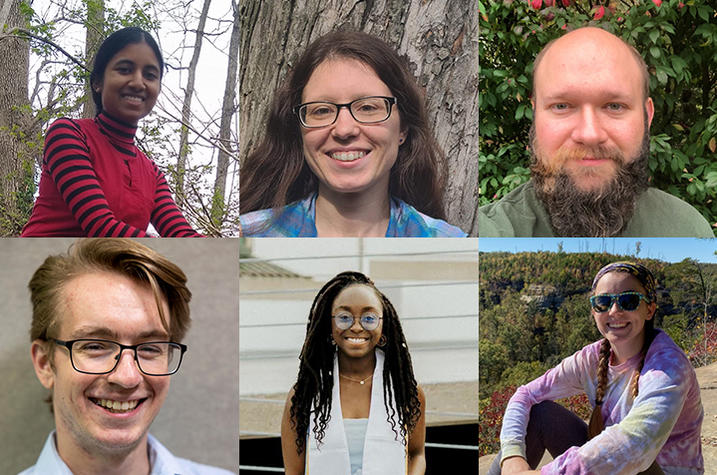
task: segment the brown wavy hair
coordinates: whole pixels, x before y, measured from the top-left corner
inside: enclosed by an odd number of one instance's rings
[[[163,326],[168,332],[172,341],[181,342],[190,326],[189,302],[192,294],[186,286],[187,278],[179,267],[157,252],[133,240],[117,238],[80,239],[72,245],[66,254],[49,256],[35,272],[28,285],[31,295],[32,311],[31,340],[45,340],[51,344],[62,314],[61,307],[62,291],[67,284],[76,277],[93,272],[108,272],[122,275],[148,286],[152,289]],[[170,315],[166,315],[162,303],[163,299],[167,302]]]
[[[358,31],[336,31],[325,35],[314,41],[301,56],[281,87],[276,91],[266,121],[265,135],[255,150],[248,155],[241,165],[240,207],[242,213],[268,208],[279,208],[289,203],[305,198],[318,189],[318,180],[305,162],[299,121],[292,108],[300,104],[303,90],[317,66],[328,59],[344,58],[357,60],[372,68],[396,98],[401,120],[401,129],[407,132],[406,141],[400,146],[396,162],[391,170],[389,192],[426,214],[439,219],[445,219],[443,196],[446,172],[445,158],[434,136],[429,122],[423,94],[405,62],[394,49],[377,37]]]

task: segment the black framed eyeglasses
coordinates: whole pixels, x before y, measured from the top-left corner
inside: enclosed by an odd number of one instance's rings
[[[101,339],[79,339],[67,341],[52,339],[55,343],[68,349],[73,368],[80,373],[91,374],[107,374],[115,370],[121,358],[122,351],[131,349],[134,353],[134,359],[139,369],[143,374],[151,376],[167,376],[177,372],[181,364],[183,355],[187,350],[187,346],[179,343],[163,341],[144,342],[136,345],[123,345],[117,342]]]
[[[390,117],[393,105],[398,103],[396,97],[378,96],[369,96],[354,100],[348,103],[339,104],[321,101],[304,103],[293,108],[293,112],[297,114],[302,125],[307,128],[317,128],[331,125],[336,122],[339,112],[341,108],[347,108],[352,116],[358,123],[369,124],[379,123],[385,121]]]
[[[332,317],[334,320],[337,328],[343,331],[352,327],[357,317],[347,313],[343,313]],[[370,331],[374,330],[377,328],[382,317],[369,313],[358,317],[360,324],[365,330]]]
[[[649,304],[650,300],[642,293],[631,291],[614,294],[606,293],[592,296],[589,300],[593,310],[599,313],[607,312],[612,306],[614,302],[617,302],[618,307],[624,311],[633,311],[638,308],[641,300],[643,300]]]

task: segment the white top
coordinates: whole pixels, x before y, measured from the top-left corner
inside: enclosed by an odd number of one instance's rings
[[[184,459],[176,457],[155,438],[148,433],[148,447],[151,470],[150,475],[233,475],[233,472],[219,468],[201,464]],[[55,436],[55,430],[48,437],[40,455],[35,465],[23,471],[18,475],[74,475],[60,457],[56,449]]]
[[[369,416],[366,429],[361,470],[361,475],[404,475],[407,469],[407,445],[393,430],[389,422],[384,399],[383,376],[384,354],[382,350],[376,349],[376,364],[373,375]],[[338,359],[335,355],[334,360],[332,400],[330,411],[330,419],[327,424],[321,444],[318,444],[313,431],[313,414],[310,414],[308,432],[308,448],[305,465],[305,475],[352,475],[347,436],[341,406]]]
[[[344,424],[348,448],[351,467],[351,475],[361,475],[363,455],[368,418],[360,418],[358,419],[344,419]]]

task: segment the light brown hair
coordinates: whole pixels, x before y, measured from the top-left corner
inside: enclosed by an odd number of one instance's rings
[[[70,281],[79,276],[95,272],[109,272],[125,276],[137,282],[150,286],[154,295],[162,324],[172,341],[181,342],[190,326],[189,302],[192,294],[186,286],[187,277],[179,267],[155,251],[133,240],[117,238],[99,238],[97,239],[81,239],[74,243],[65,254],[49,256],[33,275],[28,285],[31,295],[32,311],[31,342],[38,339],[50,342],[57,329],[62,312],[60,312],[63,289]],[[170,315],[165,315],[163,302],[166,298]]]

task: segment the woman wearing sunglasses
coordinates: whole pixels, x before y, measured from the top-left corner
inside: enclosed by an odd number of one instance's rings
[[[695,372],[683,351],[663,332],[654,328],[656,305],[656,282],[651,272],[643,265],[627,262],[616,262],[602,268],[593,280],[590,302],[594,319],[603,339],[583,348],[537,379],[519,388],[508,403],[501,433],[501,452],[492,465],[489,475],[526,474],[690,474],[704,474],[700,435],[703,413]],[[585,392],[594,408],[589,424],[552,400]],[[535,470],[546,448],[555,459],[539,471]]]
[[[268,117],[264,139],[242,163],[240,195],[242,232],[246,236],[330,237],[335,236],[413,237],[466,236],[462,230],[445,222],[443,199],[445,172],[445,159],[430,128],[422,94],[405,63],[391,47],[376,37],[360,32],[331,32],[313,42],[299,59],[282,87],[276,92]]]
[[[287,398],[281,426],[282,450],[286,474],[337,475],[371,474],[375,475],[424,474],[426,465],[424,452],[425,436],[425,397],[414,378],[411,360],[397,313],[390,302],[365,275],[357,272],[342,272],[326,283],[315,298],[310,311],[305,341],[301,352],[298,378]]]

